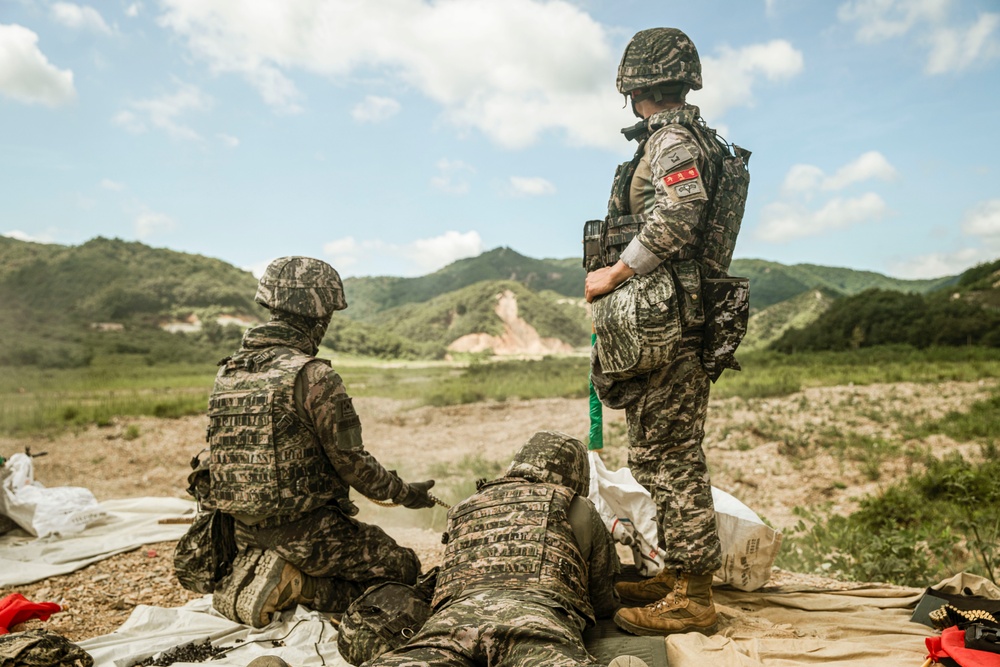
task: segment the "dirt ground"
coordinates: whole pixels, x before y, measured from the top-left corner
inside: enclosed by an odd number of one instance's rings
[[[715,400],[711,406],[705,442],[714,485],[736,496],[780,530],[795,525],[794,508],[830,503],[837,512],[848,513],[857,506],[857,499],[909,474],[917,464],[913,451],[930,448],[936,456],[973,447],[941,436],[905,441],[903,426],[934,418],[987,397],[995,382],[929,384],[895,384],[814,388],[784,398]],[[452,502],[483,470],[497,471],[533,432],[550,428],[583,438],[588,428],[588,405],[583,399],[552,399],[475,404],[435,408],[390,399],[370,398],[355,400],[363,425],[366,447],[389,468],[397,469],[405,479],[438,479],[437,494]],[[0,439],[0,452],[49,452],[35,461],[36,479],[47,486],[84,486],[100,500],[142,496],[185,497],[190,459],[203,447],[206,417],[176,419],[137,418],[50,438]],[[74,641],[111,632],[123,622],[137,603],[176,607],[197,596],[182,589],[172,575],[173,543],[158,543],[108,559],[71,574],[0,591],[0,597],[16,591],[35,601],[55,601],[65,609],[45,623],[29,622],[26,627],[44,626]],[[398,541],[416,549],[426,567],[440,561],[440,531],[444,510],[381,509],[360,498],[361,519],[380,522]],[[606,448],[601,454],[610,469],[627,464],[623,412],[605,411]],[[825,585],[838,585],[825,579],[778,571],[774,583],[796,580]]]

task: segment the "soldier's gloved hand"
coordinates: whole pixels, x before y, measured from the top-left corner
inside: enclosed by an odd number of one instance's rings
[[[435,483],[434,479],[421,482],[412,482],[407,484],[408,489],[405,495],[397,502],[405,507],[412,509],[430,508],[435,504],[428,494],[429,489],[433,487]]]

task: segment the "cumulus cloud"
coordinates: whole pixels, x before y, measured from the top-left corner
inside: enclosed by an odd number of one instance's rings
[[[512,176],[509,180],[509,191],[512,196],[539,196],[555,194],[556,190],[555,186],[549,181],[541,177],[522,177]]]
[[[176,224],[174,220],[165,214],[148,211],[144,211],[137,216],[134,222],[134,226],[136,235],[139,239],[146,239],[159,233],[171,231],[176,228]]]
[[[761,78],[775,83],[792,78],[804,70],[804,59],[802,53],[785,40],[773,40],[767,43],[750,45],[739,49],[722,47],[715,56],[702,56],[702,65],[705,88],[690,94],[691,101],[699,105],[707,117],[721,116],[732,107],[753,105],[753,88]]]
[[[964,233],[970,236],[977,237],[987,243],[994,245],[1000,244],[1000,199],[992,199],[981,204],[967,213],[963,220],[961,228]]]
[[[73,83],[73,73],[69,70],[61,70],[51,64],[38,47],[38,35],[32,31],[19,25],[10,25],[0,24],[0,93],[20,102],[31,104],[37,103],[52,107],[68,104],[75,99],[76,93]]]
[[[125,185],[121,183],[108,178],[105,178],[100,181],[100,187],[108,190],[115,191],[121,191],[125,189]]]
[[[384,121],[394,116],[400,111],[401,107],[400,103],[396,99],[370,95],[352,109],[352,117],[359,122],[375,123]]]
[[[783,242],[798,238],[821,235],[827,232],[881,219],[888,215],[889,208],[881,197],[871,192],[851,197],[835,196],[815,207],[810,205],[814,199],[829,191],[842,191],[855,184],[873,180],[891,180],[897,177],[897,171],[882,154],[876,151],[869,151],[841,167],[830,176],[815,165],[799,164],[790,168],[782,184],[782,200],[766,205],[761,211],[761,223],[756,231],[757,237],[770,242]]]
[[[179,118],[188,112],[208,110],[213,104],[212,98],[195,86],[178,82],[176,92],[158,97],[129,103],[129,108],[119,112],[112,118],[112,122],[128,131],[136,134],[145,132],[151,127],[163,130],[174,138],[196,140],[202,138],[195,130],[180,122]]]
[[[834,198],[828,201],[818,210],[813,211],[800,204],[781,202],[776,202],[763,207],[761,214],[761,223],[757,230],[757,236],[762,240],[774,242],[784,242],[799,238],[821,235],[832,230],[839,230],[883,218],[890,211],[885,203],[876,193],[868,193],[854,198]]]
[[[570,145],[625,147],[617,130],[629,118],[613,85],[622,45],[613,43],[621,39],[569,0],[394,0],[373,13],[367,3],[290,0],[280,3],[235,3],[228,0],[164,0],[159,23],[177,34],[196,57],[204,60],[215,73],[236,73],[255,86],[268,104],[281,111],[298,111],[304,99],[291,76],[298,71],[318,74],[343,83],[374,73],[391,87],[412,90],[440,104],[444,119],[460,128],[478,130],[504,148],[521,148],[533,144],[543,132],[559,133]],[[753,81],[761,77],[779,81],[802,70],[802,55],[783,40],[724,52],[707,100],[714,113],[751,101]]]
[[[21,230],[11,230],[2,234],[3,236],[25,242],[44,243],[53,243],[53,235],[49,232],[38,234],[29,234]]]
[[[371,268],[377,259],[392,258],[399,275],[420,275],[435,271],[459,259],[480,255],[483,250],[483,242],[477,231],[464,232],[448,231],[438,236],[415,240],[409,243],[397,244],[375,239],[360,241],[350,236],[328,242],[323,247],[324,254],[343,276],[373,274]]]
[[[971,245],[951,251],[936,252],[894,262],[890,265],[894,275],[906,278],[931,278],[957,274],[975,264],[995,260],[1000,252],[1000,199],[992,199],[979,204],[965,213],[960,226],[963,236],[962,243],[971,243]]]
[[[950,14],[953,3],[949,0],[852,0],[841,5],[838,10],[839,21],[857,25],[856,38],[862,43],[874,43],[911,34],[929,50],[924,70],[927,74],[936,75],[964,70],[978,62],[983,62],[1000,56],[1000,13],[981,12],[971,25],[961,26],[955,24]]]
[[[443,159],[438,161],[437,166],[439,174],[431,179],[431,185],[436,189],[449,194],[466,194],[470,188],[470,184],[467,179],[467,175],[475,172],[474,168],[460,160],[453,160]]]
[[[63,25],[75,29],[88,30],[105,34],[111,34],[112,30],[104,20],[101,14],[93,7],[66,2],[56,2],[50,9],[53,19]]]

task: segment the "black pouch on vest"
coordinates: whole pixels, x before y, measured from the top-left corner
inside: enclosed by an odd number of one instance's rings
[[[602,240],[605,224],[605,220],[590,220],[585,222],[583,234],[583,267],[588,273],[601,268],[605,266],[602,259]]]
[[[734,355],[746,332],[749,314],[749,278],[728,277],[702,280],[702,287],[705,315],[702,362],[707,374],[712,382],[716,381],[725,369],[742,370]]]
[[[671,262],[671,268],[676,282],[680,314],[682,325],[685,329],[702,327],[705,322],[705,314],[701,292],[701,272],[698,263],[694,260],[685,260],[681,261]]]

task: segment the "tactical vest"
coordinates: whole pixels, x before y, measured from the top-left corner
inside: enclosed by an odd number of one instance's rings
[[[327,504],[333,498],[346,497],[349,489],[332,466],[320,442],[295,411],[294,390],[296,377],[306,364],[317,359],[287,347],[270,347],[257,351],[241,351],[220,368],[210,400],[208,440],[210,448],[211,500],[213,507],[229,513],[262,516],[285,515],[306,512]]]
[[[595,621],[588,590],[588,567],[581,554],[568,520],[568,509],[576,493],[563,485],[535,483],[515,478],[504,478],[483,485],[477,493],[451,509],[448,514],[448,540],[432,603],[434,609],[472,589],[527,590],[548,594],[568,608],[575,609],[591,625]]]
[[[631,240],[640,233],[645,221],[645,215],[632,213],[629,200],[631,182],[650,136],[669,124],[681,125],[691,133],[705,157],[704,169],[710,196],[704,214],[704,234],[694,257],[677,257],[671,259],[697,259],[705,266],[709,276],[718,277],[727,275],[744,211],[749,183],[748,163],[750,152],[738,146],[725,143],[692,112],[681,111],[668,123],[652,118],[632,160],[617,166],[608,207],[608,214],[604,221],[587,221],[584,232],[584,268],[588,271],[615,264]]]

